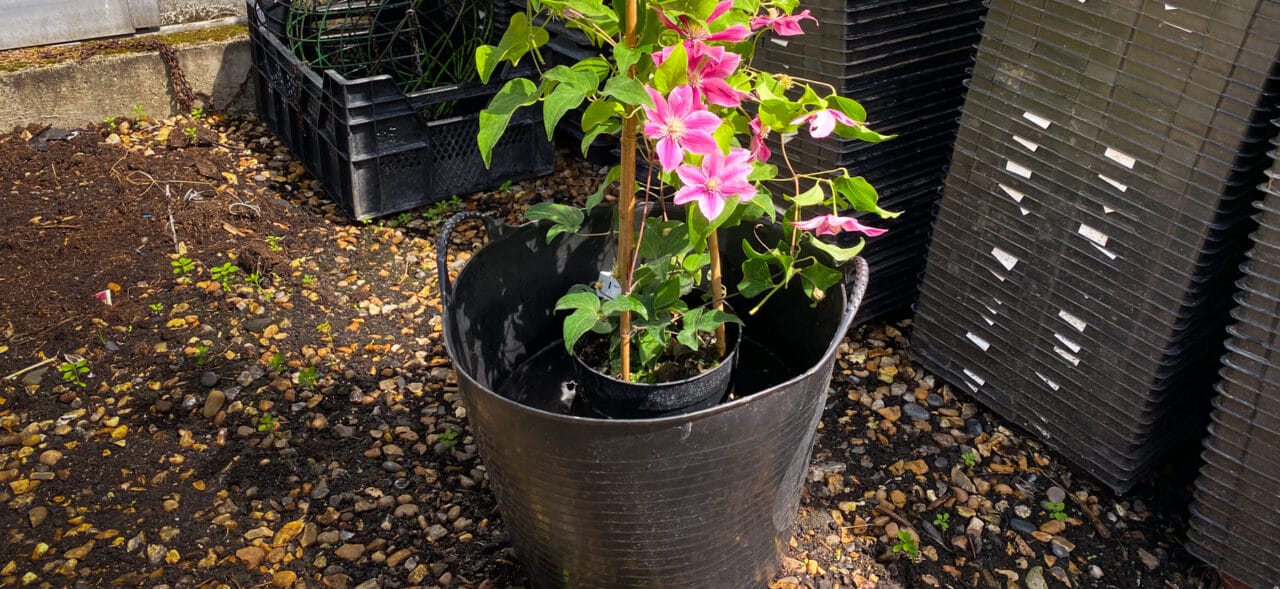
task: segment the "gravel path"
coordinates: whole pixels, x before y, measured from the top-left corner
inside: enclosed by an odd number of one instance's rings
[[[343,220],[293,158],[254,120],[218,121],[188,145],[180,118],[109,130],[85,129],[81,136],[37,153],[21,132],[0,136],[0,179],[6,186],[0,267],[28,269],[1,278],[0,376],[38,365],[0,383],[0,586],[296,587],[522,587],[524,581],[475,447],[440,335],[433,243],[439,223],[457,208],[480,210],[514,221],[535,201],[580,199],[593,190],[602,170],[564,155],[555,175],[366,224]],[[858,327],[843,344],[794,536],[772,587],[1211,587],[1210,576],[1182,551],[1184,485],[1150,484],[1130,497],[1114,498],[1052,453],[922,370],[909,356],[909,319]],[[456,270],[483,236],[471,230],[457,233]],[[64,376],[58,365],[82,356],[88,373]],[[22,261],[36,249],[52,253],[36,265]],[[91,297],[101,289],[114,293],[111,307]],[[100,233],[133,222],[126,238]]]

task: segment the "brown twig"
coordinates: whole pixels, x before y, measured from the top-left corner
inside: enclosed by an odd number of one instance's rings
[[[21,369],[4,377],[4,380],[11,380],[23,374],[31,371],[45,365],[52,363],[56,361],[56,357],[51,357],[34,364]]]

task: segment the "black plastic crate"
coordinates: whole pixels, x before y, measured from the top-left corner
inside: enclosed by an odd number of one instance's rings
[[[499,89],[503,80],[487,85],[448,86],[404,94],[391,77],[383,75],[349,80],[331,71],[315,72],[294,56],[261,18],[270,14],[249,3],[252,54],[256,72],[258,112],[272,130],[318,180],[341,209],[357,220],[397,213],[448,198],[493,188],[505,182],[547,174],[554,170],[554,151],[543,130],[540,109],[526,109],[517,113],[493,153],[492,168],[485,169],[476,143],[478,112]]]

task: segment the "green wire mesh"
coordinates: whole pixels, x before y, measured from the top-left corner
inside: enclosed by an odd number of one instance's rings
[[[294,0],[291,4],[285,37],[292,52],[315,69],[331,69],[349,78],[383,74],[390,75],[405,93],[436,87],[473,82],[477,77],[472,56],[479,45],[495,42],[494,0]]]

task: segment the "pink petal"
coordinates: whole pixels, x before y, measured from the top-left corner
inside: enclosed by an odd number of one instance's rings
[[[816,117],[816,112],[814,113],[809,113],[796,118],[789,122],[790,125],[801,125],[812,120]]]
[[[714,221],[723,211],[725,207],[725,199],[719,194],[707,192],[705,198],[698,200],[699,208],[705,218],[709,220]]]
[[[654,108],[642,107],[649,119],[660,121],[670,116],[671,110],[666,99],[655,89],[645,85],[645,91],[650,97],[654,104]]]
[[[859,124],[859,123],[841,111],[830,109],[827,111],[830,112],[836,121],[847,126],[854,126]]]
[[[680,139],[681,145],[686,149],[692,152],[705,155],[719,153],[719,146],[710,134],[702,131],[691,131],[685,133]]]
[[[674,31],[683,33],[684,31],[677,25],[673,22],[660,10],[657,10],[657,15],[661,23],[669,29]]]
[[[714,77],[717,78],[725,78],[734,73],[741,61],[741,56],[735,53],[723,51],[723,47],[715,47],[722,50],[719,56],[707,55],[705,60],[700,63],[700,70],[704,78]]]
[[[707,41],[741,42],[750,36],[751,32],[747,26],[742,24],[737,24],[726,29],[712,34],[707,37]]]
[[[810,123],[810,136],[817,139],[828,137],[834,130],[835,126],[835,118],[831,115],[831,111],[824,109],[815,112]]]
[[[772,23],[772,19],[770,17],[763,15],[758,15],[751,18],[749,22],[749,25],[752,30],[756,30],[768,26]]]
[[[818,20],[812,16],[807,9],[797,15],[780,17],[774,20],[771,24],[773,31],[780,36],[795,36],[804,34],[804,32],[799,24],[801,20],[807,18],[816,22]]]
[[[672,89],[669,94],[668,104],[669,104],[671,113],[675,116],[684,118],[686,114],[696,109],[696,104],[693,95],[693,91],[691,87],[687,85],[681,85]]]
[[[887,232],[886,229],[870,227],[863,225],[853,218],[832,216],[833,223],[838,222],[839,226],[842,231],[853,232],[858,232],[870,237],[876,237]]]
[[[733,0],[723,0],[717,4],[705,22],[709,23],[715,20],[720,16],[733,7]]]
[[[664,137],[657,142],[657,150],[660,164],[664,171],[671,171],[684,160],[684,153],[677,141],[669,137]]]
[[[742,99],[742,94],[738,91],[730,86],[726,81],[720,78],[707,78],[702,81],[701,85],[701,89],[705,94],[707,102],[719,106],[730,108],[735,108],[741,105]]]
[[[660,138],[663,134],[663,128],[661,124],[650,121],[643,124],[643,133],[646,138],[653,139]],[[650,113],[646,112],[647,117]]]
[[[688,165],[682,165],[677,168],[676,173],[686,187],[691,186],[705,186],[707,181],[707,177],[699,167]]]
[[[722,121],[717,115],[705,110],[697,110],[682,117],[682,120],[686,129],[691,132],[695,132],[712,133],[719,127]]]
[[[651,56],[654,62],[655,66],[660,66],[667,60],[674,49],[674,45],[673,46],[665,47],[660,51],[655,53]]]
[[[811,219],[799,222],[790,222],[791,225],[799,229],[804,230],[811,231],[824,225],[824,219],[821,217],[816,217]]]
[[[737,147],[731,147],[728,155],[725,160],[726,168],[734,170],[734,173],[739,173],[739,168],[743,177],[749,174],[752,168],[750,165],[751,156],[748,150]]]

